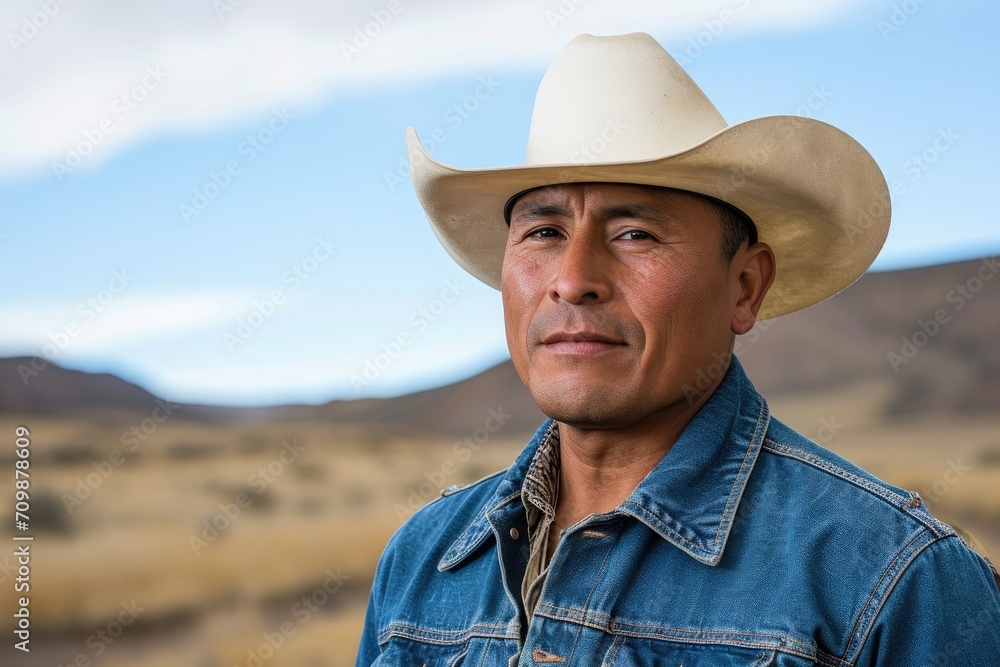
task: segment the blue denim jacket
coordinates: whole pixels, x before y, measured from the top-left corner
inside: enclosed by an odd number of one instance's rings
[[[957,533],[929,513],[917,494],[888,485],[775,420],[734,357],[723,381],[662,460],[615,511],[589,516],[562,533],[530,626],[526,624],[520,592],[528,551],[525,511],[520,494],[525,471],[551,420],[545,423],[510,468],[464,488],[449,491],[417,512],[391,539],[378,565],[356,665],[572,665],[795,666],[799,665],[933,667],[948,665],[992,667],[1000,666],[1000,595],[988,563],[965,545]]]

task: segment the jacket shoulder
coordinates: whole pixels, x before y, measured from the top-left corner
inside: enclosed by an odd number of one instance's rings
[[[762,447],[762,454],[766,457],[779,457],[794,464],[810,469],[830,482],[831,487],[841,489],[838,498],[869,496],[877,500],[884,510],[879,513],[884,521],[909,523],[911,528],[928,530],[937,538],[957,535],[953,528],[932,515],[918,493],[890,484],[857,465],[810,439],[772,416]]]

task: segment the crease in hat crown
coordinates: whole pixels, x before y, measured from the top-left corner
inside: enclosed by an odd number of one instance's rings
[[[777,274],[757,316],[766,319],[811,306],[839,292],[861,276],[875,258],[888,233],[890,210],[888,187],[877,163],[862,145],[842,131],[819,120],[795,116],[767,116],[729,125],[705,94],[655,39],[643,32],[614,36],[577,35],[557,56],[539,84],[529,129],[525,165],[461,170],[435,161],[424,149],[412,127],[407,129],[407,147],[414,189],[435,234],[449,255],[474,277],[499,290],[508,229],[503,206],[518,193],[540,186],[579,182],[603,182],[670,187],[714,197],[743,210],[756,224],[760,241],[768,243],[776,256]]]

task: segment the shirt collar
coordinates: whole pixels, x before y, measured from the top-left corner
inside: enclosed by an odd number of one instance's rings
[[[736,356],[732,354],[728,370],[721,383],[686,427],[674,445],[615,512],[635,517],[663,538],[701,562],[714,566],[720,561],[744,489],[761,447],[770,419],[767,403],[753,387]],[[538,430],[502,478],[495,492],[441,559],[438,569],[443,571],[457,565],[493,533],[487,515],[507,503],[519,499],[523,482],[535,452],[549,430],[557,427],[550,418]]]

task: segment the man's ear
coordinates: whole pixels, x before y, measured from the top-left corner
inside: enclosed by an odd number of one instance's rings
[[[737,335],[746,333],[754,326],[759,309],[766,294],[774,280],[776,268],[773,251],[766,243],[758,242],[739,251],[732,261],[730,269],[736,282],[736,298],[731,325],[732,332]]]

